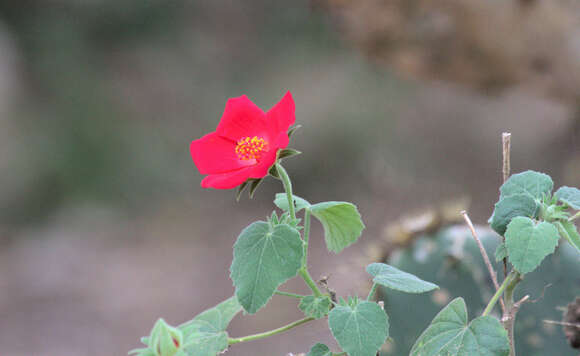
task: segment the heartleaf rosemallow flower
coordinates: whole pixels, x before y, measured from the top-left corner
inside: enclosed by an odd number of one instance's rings
[[[200,173],[208,175],[200,182],[203,188],[230,189],[240,185],[250,179],[259,179],[265,177],[276,161],[278,151],[287,147],[289,142],[288,129],[295,121],[295,106],[291,93],[287,92],[283,98],[266,113],[244,95],[240,97],[232,98],[227,101],[221,120],[215,132],[210,133],[197,140],[192,141],[190,149],[193,160]]]

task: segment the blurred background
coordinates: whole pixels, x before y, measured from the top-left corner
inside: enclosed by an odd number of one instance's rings
[[[277,180],[266,179],[252,201],[244,197],[236,204],[234,191],[201,190],[198,173],[189,154],[189,142],[216,128],[227,98],[245,94],[266,111],[289,90],[295,95],[297,122],[303,126],[292,138],[291,146],[304,153],[284,164],[294,180],[295,193],[312,201],[343,200],[357,203],[367,226],[361,243],[347,249],[346,257],[337,257],[325,251],[318,223],[313,228],[313,276],[330,275],[330,284],[342,295],[367,293],[351,276],[363,268],[356,263],[383,239],[385,226],[406,213],[468,196],[472,220],[483,225],[489,216],[501,181],[501,132],[512,132],[512,171],[531,169],[550,173],[558,186],[580,184],[580,5],[574,0],[479,1],[331,0],[280,2],[267,1],[103,0],[22,0],[0,2],[0,341],[2,356],[43,355],[65,356],[120,355],[137,346],[159,316],[176,325],[234,294],[228,272],[235,237],[246,225],[271,213],[273,194],[283,189]],[[306,351],[317,341],[332,341],[323,320],[308,328],[298,329],[271,339],[236,346],[231,355],[282,355]],[[239,316],[232,322],[230,335],[236,337],[276,327],[298,318],[301,313],[281,297],[275,297],[265,311],[253,316]],[[292,280],[285,289],[307,292],[301,282]]]

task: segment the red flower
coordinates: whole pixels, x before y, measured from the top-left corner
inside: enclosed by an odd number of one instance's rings
[[[215,132],[210,133],[199,139],[192,142],[190,148],[192,158],[200,173],[209,175],[201,181],[201,186],[205,188],[228,189],[234,188],[250,178],[262,178],[266,176],[270,168],[276,161],[277,150],[288,147],[289,139],[287,132],[289,128],[295,121],[295,106],[291,93],[287,92],[285,96],[273,107],[266,114],[244,95],[236,98],[232,98],[228,100],[220,122]]]

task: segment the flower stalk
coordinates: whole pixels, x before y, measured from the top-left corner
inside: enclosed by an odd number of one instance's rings
[[[239,343],[257,340],[265,338],[284,332],[301,325],[309,322],[316,319],[311,317],[307,317],[296,321],[276,329],[275,329],[261,333],[246,336],[238,338],[228,338],[228,345],[231,345]]]

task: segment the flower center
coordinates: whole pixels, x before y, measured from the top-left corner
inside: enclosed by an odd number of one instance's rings
[[[262,157],[262,152],[268,151],[268,142],[262,138],[256,136],[252,137],[245,137],[239,140],[235,149],[236,154],[240,160],[249,160],[253,159],[258,160]]]

